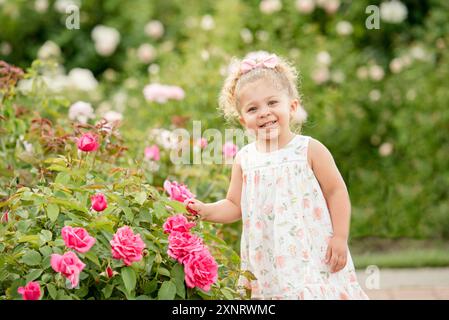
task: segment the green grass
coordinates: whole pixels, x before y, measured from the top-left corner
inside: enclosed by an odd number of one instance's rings
[[[449,266],[449,244],[447,241],[435,240],[399,239],[374,239],[356,239],[351,241],[350,248],[355,267],[358,269],[363,269],[370,265],[374,265],[385,268],[409,268],[432,267],[444,267]]]

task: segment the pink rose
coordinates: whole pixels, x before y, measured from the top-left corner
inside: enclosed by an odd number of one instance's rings
[[[78,149],[82,151],[89,152],[97,150],[99,146],[95,136],[91,133],[87,133],[80,136],[82,137],[78,139]]]
[[[80,253],[84,253],[90,250],[90,248],[96,243],[96,239],[88,234],[88,233],[84,228],[78,227],[64,226],[61,231],[61,234],[66,246],[69,248],[74,249]]]
[[[214,258],[212,257],[207,249],[205,249],[192,255],[187,256],[183,263],[184,263],[185,280],[188,287],[192,288],[197,287],[205,291],[209,291],[212,284],[216,282],[218,277],[218,266]]]
[[[160,159],[160,151],[157,145],[153,145],[149,147],[146,147],[145,150],[145,158],[149,160],[159,161]]]
[[[106,209],[108,205],[107,202],[105,195],[101,193],[94,194],[96,195],[91,196],[91,209],[92,207],[95,211],[100,212]]]
[[[167,180],[166,180],[163,185],[165,190],[169,195],[171,200],[175,200],[180,202],[184,202],[187,199],[193,198],[196,196],[195,195],[191,193],[189,189],[183,184],[179,184],[175,181],[171,182]]]
[[[195,226],[195,222],[189,222],[185,216],[181,214],[177,214],[179,215],[172,216],[168,218],[167,219],[163,225],[164,234],[165,233],[178,232],[189,232],[190,229]]]
[[[19,287],[17,291],[18,291],[18,293],[22,295],[23,300],[39,300],[41,295],[41,291],[39,283],[37,282],[32,281],[32,282],[27,283],[25,287]]]
[[[203,138],[198,139],[196,143],[196,145],[202,149],[206,148],[208,144],[208,143],[206,138],[202,137]]]
[[[134,262],[139,261],[143,258],[142,254],[145,244],[142,240],[139,234],[134,234],[132,230],[129,226],[123,226],[117,230],[117,231],[114,235],[112,240],[110,241],[112,254],[113,258],[122,260],[128,266]]]
[[[238,147],[234,144],[231,142],[227,142],[223,145],[222,150],[222,151],[225,157],[228,158],[233,158],[236,154],[238,150]]]
[[[71,283],[73,288],[77,286],[79,281],[79,276],[82,270],[84,269],[85,265],[77,256],[74,252],[70,251],[63,254],[65,255],[53,254],[51,256],[51,266],[54,271],[59,272],[64,276],[69,279]]]
[[[205,250],[202,239],[195,235],[187,232],[171,232],[168,238],[169,242],[167,254],[181,263],[189,256],[201,251]]]

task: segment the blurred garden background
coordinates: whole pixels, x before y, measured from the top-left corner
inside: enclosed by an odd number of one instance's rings
[[[170,133],[178,127],[192,131],[193,120],[201,121],[201,130],[239,128],[238,123],[227,123],[218,111],[217,98],[231,58],[262,50],[285,56],[299,69],[301,76],[300,91],[307,117],[301,132],[319,140],[329,148],[348,186],[352,205],[350,245],[356,267],[361,270],[371,264],[381,267],[449,267],[449,85],[449,2],[442,0],[228,0],[224,1],[162,0],[0,0],[0,85],[0,211],[2,218],[0,229],[0,297],[9,299],[19,297],[15,290],[29,280],[38,279],[46,288],[45,295],[54,298],[84,297],[151,298],[234,298],[236,293],[225,289],[238,273],[240,222],[225,226],[201,223],[199,229],[220,265],[219,285],[214,286],[212,293],[183,291],[182,272],[166,255],[166,239],[160,225],[169,213],[162,183],[167,179],[183,182],[201,200],[207,202],[221,199],[226,195],[231,166],[212,164],[174,166],[168,155],[177,146]],[[124,271],[120,281],[100,283],[98,293],[92,287],[107,264],[99,252],[86,257],[96,269],[85,275],[84,295],[58,288],[58,280],[49,271],[49,253],[62,252],[62,244],[58,240],[60,228],[68,222],[92,230],[101,229],[106,242],[118,225],[132,224],[136,230],[158,230],[146,235],[145,242],[151,250],[145,263],[135,268],[134,278]],[[83,206],[94,191],[103,191],[112,205],[103,217],[91,218]],[[101,136],[100,151],[83,155],[76,149],[76,138],[89,130]],[[200,142],[191,140],[192,153],[205,151]],[[184,209],[170,202],[176,212]],[[152,274],[148,281],[138,274]]]

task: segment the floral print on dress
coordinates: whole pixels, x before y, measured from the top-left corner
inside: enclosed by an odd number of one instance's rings
[[[284,148],[268,153],[260,153],[253,142],[240,150],[243,179],[241,203],[242,212],[241,269],[250,271],[257,279],[249,281],[243,276],[239,279],[239,286],[251,288],[251,299],[369,299],[358,283],[350,252],[348,252],[347,265],[337,273],[331,273],[329,266],[324,262],[329,240],[333,234],[331,219],[321,188],[307,161],[307,153],[310,136],[296,135]]]

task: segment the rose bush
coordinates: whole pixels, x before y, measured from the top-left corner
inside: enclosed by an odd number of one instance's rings
[[[188,276],[185,272],[186,267],[168,255],[169,241],[167,230],[190,230],[194,225],[190,222],[182,222],[179,215],[188,214],[183,203],[165,196],[163,182],[168,179],[154,179],[155,175],[145,164],[144,144],[137,145],[121,136],[118,122],[112,126],[101,120],[95,125],[75,121],[61,115],[69,103],[50,94],[44,95],[33,92],[18,95],[12,86],[9,97],[3,96],[1,111],[2,130],[7,130],[11,143],[4,144],[2,159],[14,164],[5,171],[0,180],[3,186],[8,185],[8,193],[0,199],[1,220],[0,229],[0,299],[114,299],[232,299],[238,297],[234,286],[240,273],[238,255],[206,225],[199,223],[195,227],[217,262],[216,278]],[[140,165],[133,166],[133,155],[126,152],[130,150],[141,150]],[[29,78],[40,79],[37,62],[28,73]],[[160,160],[153,156],[152,161],[166,162],[166,154],[161,149]],[[22,143],[25,139],[33,148],[25,151]],[[181,194],[188,194],[179,183],[172,191],[183,190]],[[167,219],[173,216],[179,218],[163,226]],[[167,176],[176,176],[176,172],[167,172]],[[83,136],[87,143],[79,145]],[[47,104],[52,106],[52,112],[46,109]],[[45,87],[36,87],[45,93]]]

